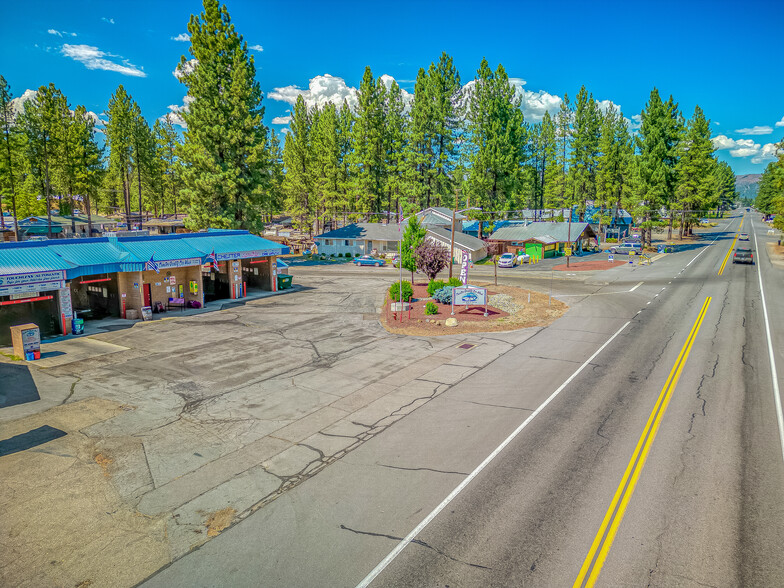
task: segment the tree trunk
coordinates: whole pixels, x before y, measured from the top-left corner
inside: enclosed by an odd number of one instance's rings
[[[672,239],[673,219],[673,214],[671,210],[670,213],[669,218],[668,233],[667,240],[671,240]]]
[[[682,210],[681,214],[681,218],[679,232],[679,236],[680,240],[682,240],[685,234],[684,230],[685,228],[685,211]]]
[[[47,209],[47,219],[48,223],[47,232],[48,238],[51,239],[52,238],[51,215],[51,202],[50,198],[51,190],[49,176],[49,168],[48,157],[45,151],[44,155],[45,159],[45,193]]]

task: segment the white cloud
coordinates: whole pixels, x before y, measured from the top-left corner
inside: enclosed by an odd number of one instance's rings
[[[526,90],[524,87],[527,83],[525,79],[514,77],[509,77],[509,84],[515,87],[515,92],[521,101],[521,109],[527,121],[538,123],[542,121],[545,112],[550,112],[552,116],[557,112],[562,101],[561,97],[549,93],[543,90],[535,91]],[[465,107],[476,83],[476,80],[471,80],[462,87],[461,93],[460,106]]]
[[[148,75],[144,71],[121,57],[100,50],[96,47],[82,44],[76,45],[64,44],[61,50],[62,54],[84,64],[87,69],[111,71],[124,75],[138,77],[145,77]],[[118,58],[122,60],[121,64],[108,58]]]
[[[330,102],[340,107],[345,99],[352,110],[356,110],[358,104],[356,88],[347,86],[345,79],[327,74],[314,77],[310,80],[308,89],[304,90],[295,85],[275,88],[267,96],[273,100],[285,102],[291,105],[295,104],[298,96],[302,96],[308,108],[315,106],[321,107]]]
[[[183,64],[178,64],[174,71],[172,73],[178,80],[193,72],[198,64],[198,60],[194,58],[187,61]]]
[[[271,123],[276,125],[280,124],[281,125],[285,125],[290,123],[292,118],[289,114],[288,116],[279,116],[272,119]]]
[[[184,42],[188,42],[190,41],[190,37],[188,34],[184,33],[180,33],[175,37],[170,37],[171,40],[175,41]]]
[[[636,114],[631,116],[631,121],[629,125],[630,130],[637,130],[641,128],[642,121],[642,117],[641,114]]]
[[[189,105],[196,99],[186,94],[183,98],[183,105],[178,105],[172,104],[167,107],[170,112],[160,117],[160,120],[168,119],[173,124],[187,129],[187,125],[182,114],[184,112],[189,112]]]
[[[784,117],[781,117],[783,118],[779,121],[775,123],[775,127],[784,127]]]
[[[770,161],[774,161],[777,157],[777,155],[780,150],[778,146],[772,142],[767,144],[763,145],[758,155],[752,157],[751,162],[756,164],[769,162]]]
[[[767,125],[763,126],[755,126],[750,128],[746,128],[736,129],[735,132],[744,135],[765,135],[773,133],[773,128]]]
[[[12,99],[10,102],[10,107],[13,119],[20,115],[24,110],[25,103],[34,99],[37,95],[37,90],[27,89],[22,95]]]
[[[115,22],[113,18],[102,17],[101,19],[102,21],[112,25],[116,23]]]
[[[49,34],[54,35],[60,37],[68,36],[75,37],[78,35],[75,33],[64,31],[60,31],[53,29],[48,29],[47,31]]]
[[[729,150],[729,154],[733,157],[744,158],[751,157],[751,163],[757,164],[775,160],[778,149],[775,143],[770,143],[763,145],[756,143],[751,139],[733,139],[723,135],[718,135],[712,139],[714,147],[719,150]]]
[[[261,45],[257,44],[255,45],[248,46],[251,51],[263,52],[263,48]]]

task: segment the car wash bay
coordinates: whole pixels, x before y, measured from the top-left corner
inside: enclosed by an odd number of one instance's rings
[[[288,248],[244,231],[227,231],[211,230],[203,233],[25,242],[0,244],[0,344],[10,343],[10,326],[31,322],[40,326],[42,337],[70,333],[72,318],[94,319],[107,317],[140,318],[145,307],[163,311],[202,306],[212,300],[242,298],[254,290],[276,291],[277,287],[277,255],[288,253]]]

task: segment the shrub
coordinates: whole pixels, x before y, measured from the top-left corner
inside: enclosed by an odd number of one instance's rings
[[[427,288],[428,295],[431,296],[438,290],[442,288],[447,284],[442,280],[431,280],[428,285]]]
[[[453,286],[444,286],[444,287],[436,291],[433,296],[434,300],[442,304],[452,304],[452,296]]]
[[[402,282],[403,286],[403,301],[410,302],[413,297],[413,288],[411,282],[405,280]],[[392,301],[400,301],[400,282],[394,282],[389,289],[389,296]]]
[[[462,285],[460,279],[456,277],[452,277],[447,281],[446,285],[453,287],[458,287]]]
[[[430,241],[424,241],[415,249],[416,266],[418,270],[426,274],[430,280],[434,280],[439,272],[445,268],[450,261],[450,256],[447,249]]]
[[[604,241],[607,243],[617,243],[618,241],[618,239],[616,238],[608,238]]]
[[[434,302],[430,301],[426,303],[425,310],[425,314],[428,315],[434,315],[438,314],[438,307]]]

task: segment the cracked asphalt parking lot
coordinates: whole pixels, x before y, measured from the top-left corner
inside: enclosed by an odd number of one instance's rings
[[[0,565],[6,585],[26,586],[95,585],[133,585],[223,530],[210,525],[217,513],[235,513],[227,525],[235,523],[317,473],[539,330],[533,329],[483,336],[406,337],[387,333],[375,318],[387,279],[371,276],[332,278],[318,275],[296,280],[307,287],[303,291],[254,301],[217,312],[136,324],[133,328],[48,345],[62,353],[49,367],[28,364],[40,400],[1,409],[2,440],[48,426],[66,433],[50,441],[0,457],[0,476],[8,490],[0,494]],[[20,366],[3,359],[1,370]],[[476,345],[469,350],[457,347],[466,341]]]

